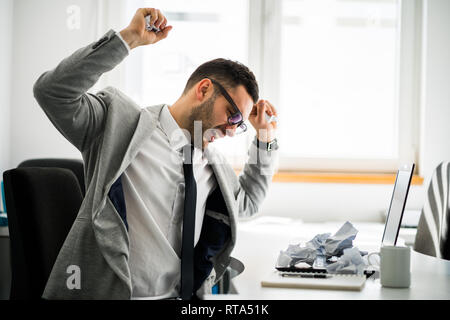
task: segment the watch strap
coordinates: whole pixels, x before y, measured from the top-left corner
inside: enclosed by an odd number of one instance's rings
[[[272,141],[265,143],[267,142],[262,142],[255,138],[255,143],[258,148],[268,151],[277,150],[279,147],[277,141],[277,139],[273,139]]]

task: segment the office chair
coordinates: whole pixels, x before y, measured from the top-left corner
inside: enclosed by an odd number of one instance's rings
[[[450,203],[449,199],[450,195],[450,162],[443,162],[435,169],[427,191],[427,198],[423,207],[417,230],[414,247],[414,250],[421,253],[443,259],[450,260]]]
[[[85,194],[84,169],[82,160],[76,159],[70,159],[48,158],[42,158],[40,159],[34,159],[26,160],[22,162],[18,165],[19,168],[24,167],[50,167],[65,168],[70,170],[74,173],[77,178],[80,187],[82,192],[83,198]]]
[[[10,299],[14,300],[21,299],[40,299],[57,256],[76,217],[83,199],[77,179],[71,170],[59,168],[43,168],[31,167],[29,168],[19,168],[5,171],[3,175],[8,216],[11,250],[11,265],[12,275]]]

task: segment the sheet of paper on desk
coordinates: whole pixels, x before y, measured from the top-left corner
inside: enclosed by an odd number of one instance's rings
[[[276,271],[273,271],[261,281],[261,286],[264,287],[287,288],[295,288],[318,289],[347,290],[361,291],[364,286],[366,280],[366,276],[354,275],[333,275],[327,278],[313,278],[291,277],[281,276],[280,272]]]

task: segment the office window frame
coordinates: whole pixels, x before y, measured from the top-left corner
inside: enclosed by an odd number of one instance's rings
[[[422,5],[419,0],[399,0],[399,41],[397,53],[398,69],[396,82],[397,82],[398,124],[398,158],[392,159],[356,159],[334,158],[313,158],[280,156],[278,170],[285,171],[335,172],[392,173],[396,172],[400,164],[406,162],[418,162],[419,144],[420,61],[421,25]],[[250,0],[249,58],[250,66],[259,76],[260,91],[264,95],[264,99],[270,100],[282,113],[284,108],[280,104],[280,72],[279,63],[281,55],[281,36],[282,2],[277,0]],[[284,142],[280,140],[280,144],[282,147]]]

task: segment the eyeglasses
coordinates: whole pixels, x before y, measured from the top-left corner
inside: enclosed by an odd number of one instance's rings
[[[212,83],[218,87],[221,93],[224,97],[230,104],[233,108],[235,112],[229,116],[227,120],[228,124],[232,126],[237,125],[235,132],[236,135],[244,132],[248,129],[247,128],[246,124],[244,123],[243,116],[239,109],[225,89],[222,85],[213,79],[209,78],[208,78]]]

